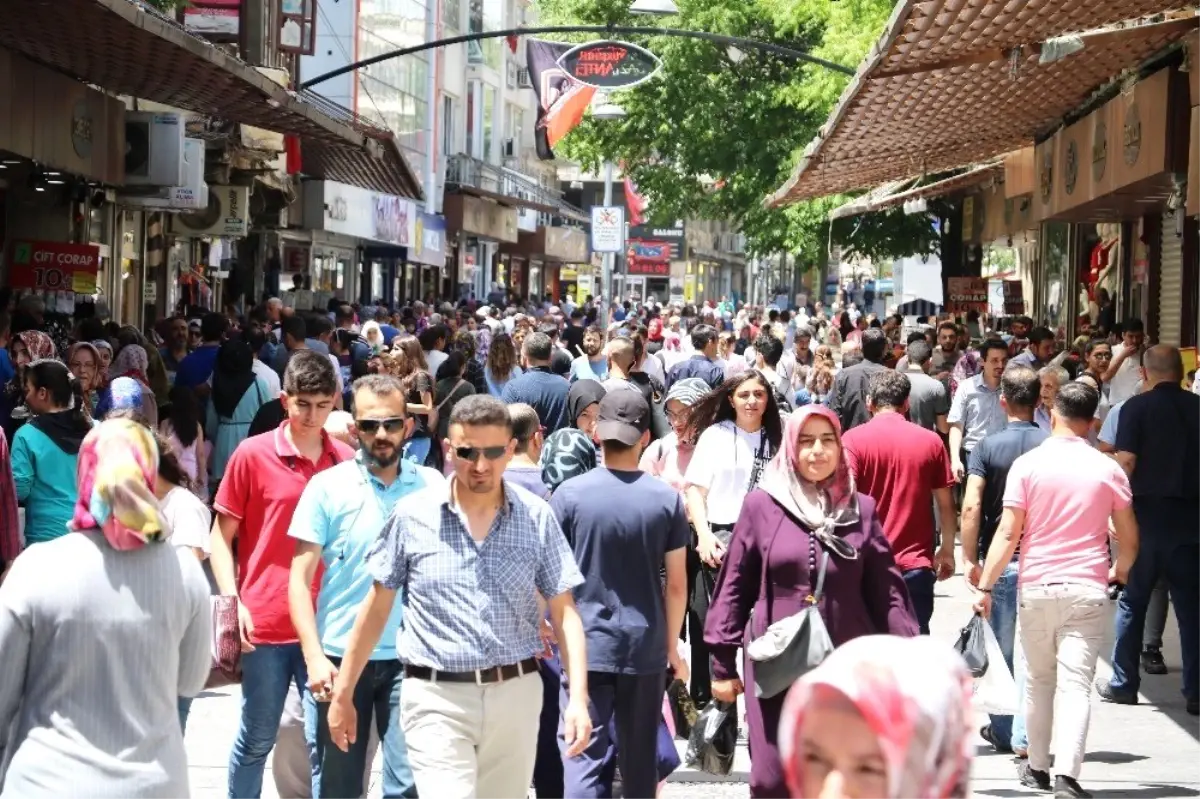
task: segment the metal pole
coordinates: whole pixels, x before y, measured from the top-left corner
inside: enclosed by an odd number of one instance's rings
[[[604,298],[604,306],[603,319],[605,336],[611,320],[611,304],[613,300],[612,289],[614,254],[610,252],[602,254],[602,282],[601,293]],[[606,162],[604,168],[604,193],[603,204],[610,207],[613,203],[613,166],[612,162]]]
[[[435,142],[435,116],[438,111],[437,96],[436,53],[431,53],[427,61],[426,100],[427,104],[427,112],[425,128],[426,147],[425,170],[425,209],[428,214],[437,213],[436,183],[436,164],[437,148]],[[439,0],[427,0],[426,25],[425,37],[427,42],[435,41],[437,34],[436,18]]]

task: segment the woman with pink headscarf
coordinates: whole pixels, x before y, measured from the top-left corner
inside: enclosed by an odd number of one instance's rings
[[[784,703],[779,730],[780,752],[792,798],[801,799],[957,799],[968,795],[969,770],[974,749],[972,730],[972,680],[960,655],[949,646],[927,636],[906,639],[892,636],[864,636],[845,644],[793,686]]]
[[[825,407],[809,405],[787,418],[779,452],[765,469],[757,488],[746,497],[724,560],[704,629],[712,657],[712,695],[725,703],[745,692],[751,763],[750,792],[752,797],[785,797],[789,795],[777,745],[777,734],[784,695],[761,699],[755,696],[753,664],[746,658],[742,670],[747,688],[738,677],[737,651],[764,634],[771,624],[803,611],[819,596],[816,606],[835,647],[863,635],[887,633],[909,637],[919,634],[915,614],[872,499],[856,491],[843,451],[840,426],[835,415]],[[816,589],[820,563],[828,556],[822,592]]]

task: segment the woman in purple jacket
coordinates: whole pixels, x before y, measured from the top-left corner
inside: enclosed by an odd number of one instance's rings
[[[842,449],[840,425],[835,415],[824,406],[808,405],[787,419],[781,449],[766,469],[759,486],[746,498],[720,573],[704,632],[712,654],[713,697],[731,703],[744,689],[737,669],[737,650],[763,634],[771,623],[802,611],[813,591],[823,550],[830,554],[819,611],[835,647],[864,634],[918,635],[918,628],[911,602],[871,498],[856,492]],[[751,764],[750,789],[751,797],[785,797],[789,795],[776,742],[784,694],[759,701],[752,690],[745,694]],[[746,683],[753,685],[753,667],[746,658],[743,671]]]

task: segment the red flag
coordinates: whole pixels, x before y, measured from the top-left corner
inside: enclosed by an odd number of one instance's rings
[[[286,173],[289,175],[294,175],[302,172],[302,167],[301,146],[299,137],[294,135],[285,134],[284,139],[284,149],[286,161]]]
[[[635,226],[643,224],[646,207],[646,201],[638,192],[636,185],[626,171],[624,163],[622,166],[625,201],[629,215],[628,224]]]
[[[514,35],[506,36],[506,41],[512,53],[515,54],[518,48],[519,40],[518,36]]]

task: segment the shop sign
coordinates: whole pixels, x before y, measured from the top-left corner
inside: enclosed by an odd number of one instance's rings
[[[93,121],[88,99],[81,99],[75,103],[72,114],[71,129],[71,138],[74,151],[80,158],[87,159],[91,157],[93,141]]]
[[[311,249],[306,246],[284,245],[282,254],[281,265],[284,273],[308,273],[311,259]]]
[[[332,181],[310,181],[304,184],[304,226],[310,229],[324,231],[391,245],[407,247],[415,240],[416,217],[419,209],[411,199],[373,192],[369,190]]]
[[[1039,172],[1039,187],[1041,199],[1044,203],[1048,203],[1051,198],[1053,187],[1053,145],[1046,148],[1041,154],[1041,162]]]
[[[12,246],[12,254],[9,283],[12,288],[42,291],[72,291],[78,294],[95,294],[100,258],[99,246],[69,243],[34,241],[15,241]]]
[[[207,37],[229,38],[238,36],[241,11],[241,0],[190,0],[184,12],[184,24],[187,31]]]
[[[946,310],[952,313],[962,313],[974,310],[984,313],[988,312],[989,305],[988,288],[988,282],[986,278],[966,277],[947,277],[948,299]]]
[[[1003,283],[1003,302],[1004,314],[1008,316],[1015,316],[1024,314],[1025,310],[1024,305],[1024,299],[1021,280],[1005,280]]]
[[[446,220],[438,215],[421,212],[417,218],[414,243],[409,252],[409,259],[419,263],[437,266],[444,266],[446,257]]]
[[[1096,118],[1094,122],[1091,161],[1093,182],[1099,183],[1104,176],[1107,156],[1107,125],[1101,111],[1096,112]]]
[[[975,200],[974,196],[968,196],[963,199],[962,208],[962,241],[969,242],[974,240],[975,232]]]
[[[661,67],[661,62],[658,57],[646,49],[626,42],[605,40],[587,43],[572,48],[559,57],[558,64],[569,76],[579,83],[599,89],[627,88],[638,85],[654,76]]]
[[[569,228],[557,227],[544,228],[544,255],[568,263],[581,263],[587,259],[587,239],[583,232]]]
[[[628,238],[646,241],[666,242],[670,249],[668,260],[680,260],[682,256],[682,249],[685,239],[685,230],[681,222],[674,227],[658,228],[642,225],[630,227]],[[713,249],[713,247],[702,247],[702,249]]]
[[[1142,128],[1138,106],[1135,99],[1129,106],[1126,112],[1122,135],[1125,165],[1132,166],[1137,163],[1140,154],[1142,138]]]
[[[410,246],[415,238],[415,219],[416,211],[415,204],[409,200],[389,195],[373,194],[372,199],[374,225],[372,238],[378,241],[388,242],[401,246]]]
[[[637,275],[669,277],[670,273],[670,265],[668,262],[646,261],[631,259],[627,262],[627,273],[631,275]]]
[[[1065,156],[1064,173],[1064,188],[1067,195],[1072,195],[1077,184],[1079,163],[1078,150],[1077,142],[1072,138],[1067,145]]]

